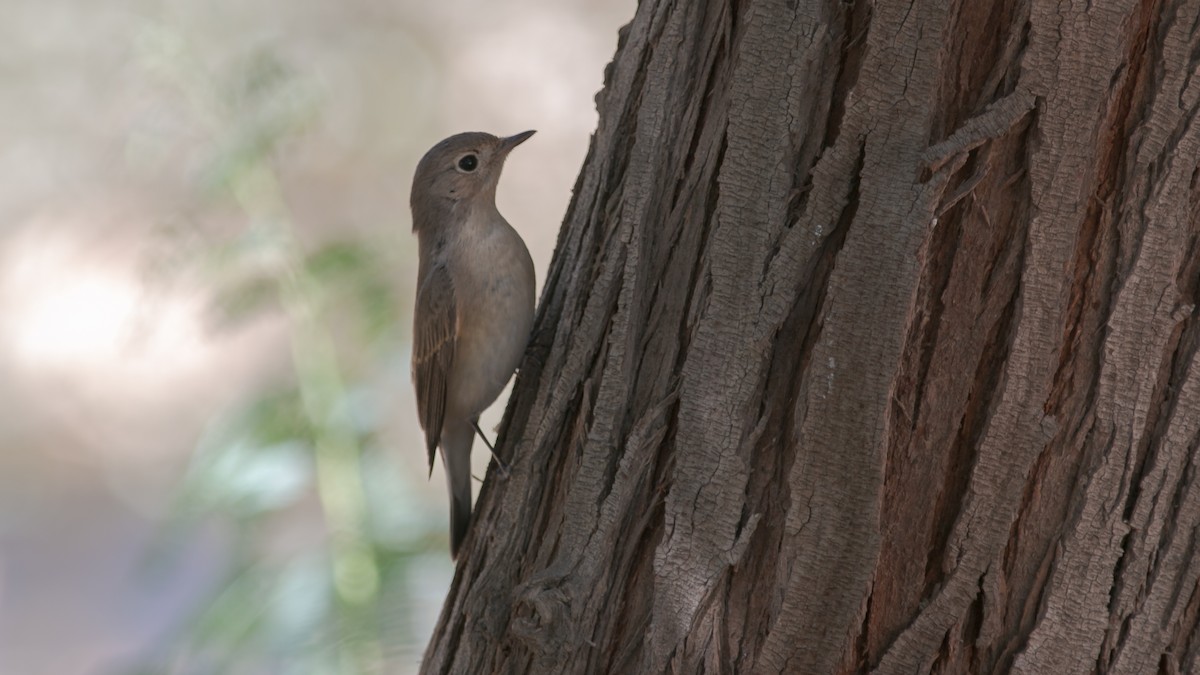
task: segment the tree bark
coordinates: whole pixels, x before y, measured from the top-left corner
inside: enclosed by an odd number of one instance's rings
[[[620,43],[597,100],[601,119],[563,226],[540,304],[532,347],[517,381],[498,448],[515,469],[508,479],[489,474],[446,606],[422,667],[428,673],[1200,673],[1200,244],[1200,0],[823,2],[642,0]]]

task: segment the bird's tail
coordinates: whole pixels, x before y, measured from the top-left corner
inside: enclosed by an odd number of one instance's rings
[[[475,432],[468,421],[444,427],[442,437],[442,458],[446,473],[450,499],[450,533],[452,558],[456,558],[469,527],[472,508],[472,495],[470,455]]]
[[[451,552],[452,559],[455,559],[469,528],[472,507],[469,494],[465,497],[460,499],[459,495],[453,495],[451,499],[450,510]]]

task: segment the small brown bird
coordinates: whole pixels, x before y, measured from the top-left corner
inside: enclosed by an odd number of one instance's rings
[[[531,257],[521,237],[496,209],[495,195],[503,164],[510,151],[536,132],[530,130],[504,139],[476,131],[446,138],[427,152],[417,166],[410,198],[414,228],[419,240],[419,272],[414,317],[412,369],[420,424],[424,431],[431,472],[436,448],[440,447],[451,499],[451,555],[456,557],[469,525],[472,503],[470,456],[474,433],[479,432],[478,417],[498,396],[517,367],[527,345],[533,321],[535,276]]]

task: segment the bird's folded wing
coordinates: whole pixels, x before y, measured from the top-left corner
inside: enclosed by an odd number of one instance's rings
[[[419,280],[414,320],[413,355],[412,367],[416,393],[419,419],[425,434],[430,468],[431,472],[434,456],[442,430],[446,404],[447,386],[455,353],[456,305],[453,285],[447,269],[441,265],[435,265]]]

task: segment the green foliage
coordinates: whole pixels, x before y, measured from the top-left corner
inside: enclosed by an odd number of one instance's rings
[[[279,308],[279,290],[274,280],[265,276],[258,276],[231,282],[215,290],[210,313],[217,328],[224,330],[236,329],[253,319]]]
[[[283,148],[320,116],[318,88],[265,49],[236,62],[227,78],[212,76],[191,53],[182,37],[161,26],[149,26],[139,43],[146,72],[178,90],[212,150],[196,176],[197,198],[214,209],[238,213],[239,230],[216,241],[201,235],[200,270],[213,287],[210,315],[215,329],[227,331],[273,313],[285,316],[294,373],[287,384],[265,392],[213,423],[197,448],[182,485],[168,542],[177,541],[205,521],[229,523],[236,536],[232,562],[222,582],[146,667],[186,673],[266,672],[297,673],[391,672],[385,642],[404,642],[410,622],[387,620],[395,611],[382,600],[404,597],[413,565],[435,548],[444,556],[443,518],[412,500],[388,454],[375,445],[383,402],[371,374],[381,370],[388,338],[395,335],[397,301],[376,246],[364,241],[335,241],[307,251],[300,242],[275,169]],[[315,543],[284,555],[269,555],[263,545],[277,523],[304,521],[316,506],[323,531]],[[339,329],[346,317],[356,329],[347,343]],[[356,368],[347,367],[347,352],[355,355]]]
[[[195,515],[221,511],[240,517],[252,517],[292,506],[312,485],[314,477],[311,440],[315,431],[305,415],[295,389],[266,394],[237,413],[230,422],[205,436],[199,444],[181,494],[180,509],[182,514]]]

